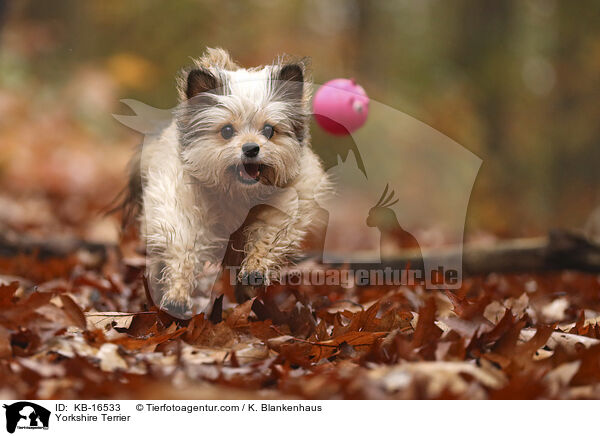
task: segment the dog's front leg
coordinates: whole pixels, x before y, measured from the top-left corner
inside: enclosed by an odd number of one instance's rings
[[[175,182],[159,183],[167,178],[154,178],[144,191],[144,205],[143,226],[148,256],[148,280],[152,297],[157,305],[175,316],[187,316],[192,307],[192,296],[198,284],[198,278],[204,265],[205,231],[200,224],[199,210],[190,184],[186,184],[183,177],[171,177]]]
[[[287,214],[273,208],[269,208],[259,215],[255,221],[246,228],[247,241],[245,247],[245,257],[242,263],[239,275],[240,284],[236,290],[236,298],[240,301],[254,296],[256,292],[256,287],[269,285],[282,266],[286,264],[290,259],[300,251],[301,244],[313,221],[314,201],[306,200],[298,200],[296,209]]]
[[[196,286],[196,278],[199,273],[199,260],[193,251],[193,245],[177,244],[168,245],[158,252],[150,253],[148,258],[149,280],[152,296],[159,307],[174,315],[184,315],[192,309],[192,295]]]

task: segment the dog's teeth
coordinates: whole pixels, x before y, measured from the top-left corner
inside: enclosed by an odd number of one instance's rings
[[[260,166],[257,164],[245,164],[242,171],[244,171],[247,177],[254,179],[258,178],[260,174]]]

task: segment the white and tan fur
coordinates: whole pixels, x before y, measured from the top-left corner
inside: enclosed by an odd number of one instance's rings
[[[205,289],[201,281],[206,263],[220,263],[231,234],[244,223],[240,280],[250,276],[268,285],[277,271],[299,252],[303,239],[317,219],[316,199],[326,190],[327,184],[320,160],[311,149],[308,127],[310,114],[310,84],[305,62],[279,60],[270,66],[248,69],[239,68],[222,49],[209,49],[191,68],[182,72],[179,82],[180,104],[175,111],[173,122],[153,140],[144,144],[139,167],[142,184],[141,207],[141,229],[147,245],[149,283],[160,297],[160,306],[175,313],[190,313],[193,293],[208,297],[211,289]],[[249,142],[260,144],[260,153],[250,162],[262,165],[255,184],[241,183],[236,172],[244,159],[241,146]],[[224,138],[220,129],[230,124],[236,132],[229,140]],[[275,133],[269,140],[263,133],[265,124],[273,125]]]

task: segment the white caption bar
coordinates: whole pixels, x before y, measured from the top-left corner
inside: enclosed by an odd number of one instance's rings
[[[16,401],[4,400],[4,415],[1,420],[2,430],[15,435],[41,434],[80,435],[148,434],[174,435],[176,431],[188,434],[233,434],[238,431],[245,435],[324,435],[328,432],[369,435],[379,431],[391,434],[487,435],[526,434],[572,434],[580,430],[584,432],[596,428],[595,410],[598,406],[598,402],[562,401],[309,401],[296,400],[276,401],[247,400],[233,401],[171,401],[167,400],[95,401]]]

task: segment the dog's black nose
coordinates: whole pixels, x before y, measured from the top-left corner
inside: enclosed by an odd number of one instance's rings
[[[254,143],[246,143],[242,145],[242,151],[246,157],[253,157],[257,156],[260,150],[260,146],[258,144]]]

